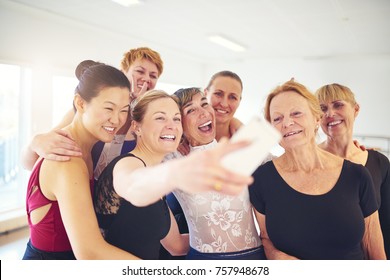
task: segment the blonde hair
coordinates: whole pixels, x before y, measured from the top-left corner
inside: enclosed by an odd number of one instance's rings
[[[267,96],[266,102],[264,110],[264,116],[267,121],[271,122],[270,109],[270,105],[273,98],[278,95],[285,92],[292,91],[300,95],[306,99],[309,105],[309,107],[315,118],[319,120],[322,117],[323,113],[321,109],[318,101],[316,97],[303,85],[297,82],[292,79],[277,87]]]
[[[147,110],[150,103],[156,100],[164,98],[169,98],[173,100],[177,103],[177,100],[171,95],[170,95],[164,91],[160,90],[151,90],[133,100],[130,105],[131,113],[131,119],[137,122],[141,123],[143,120]]]
[[[156,65],[158,72],[158,76],[162,75],[163,69],[163,62],[161,58],[159,53],[147,47],[142,47],[138,48],[130,49],[128,52],[124,53],[121,63],[121,70],[125,72],[127,72],[130,66],[138,59],[145,59],[151,62]]]
[[[352,105],[356,105],[357,103],[355,99],[354,93],[348,87],[335,83],[332,84],[324,85],[317,90],[315,94],[316,97],[320,103],[325,103],[331,101],[340,100],[344,100],[348,102]]]

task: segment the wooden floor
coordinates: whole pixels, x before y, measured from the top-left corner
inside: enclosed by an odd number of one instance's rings
[[[0,234],[0,260],[18,260],[22,259],[28,240],[29,234],[29,227],[24,227],[24,228],[5,233]]]

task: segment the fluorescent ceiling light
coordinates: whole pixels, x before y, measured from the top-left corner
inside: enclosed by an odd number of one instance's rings
[[[142,1],[140,0],[111,0],[111,1],[126,7],[128,7],[132,5],[138,5],[142,3]]]
[[[213,35],[208,37],[209,40],[226,48],[236,52],[242,52],[246,50],[247,49],[243,46],[230,40],[223,36],[219,35]]]

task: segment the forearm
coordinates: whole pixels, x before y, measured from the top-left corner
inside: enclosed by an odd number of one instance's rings
[[[271,240],[267,238],[262,238],[262,243],[264,247],[265,253],[267,257],[267,259],[272,260],[298,260],[296,257],[289,255],[275,248]]]
[[[132,254],[112,245],[108,243],[102,238],[98,240],[93,241],[93,238],[89,238],[91,242],[87,242],[78,246],[72,246],[76,259],[81,260],[138,260],[141,259]]]
[[[130,172],[122,172],[118,176],[114,176],[114,186],[118,195],[132,203],[134,206],[143,207],[149,205],[157,201],[174,189],[174,184],[169,178],[174,176],[170,171],[176,168],[180,172],[179,166],[176,166],[176,161],[172,161],[164,163],[148,168],[140,168]]]
[[[39,157],[37,153],[33,150],[32,145],[32,144],[34,140],[30,142],[28,146],[24,147],[21,152],[21,157],[20,159],[22,167],[27,170],[32,170],[33,167],[35,163]]]
[[[363,239],[363,248],[365,252],[367,259],[376,260],[385,260],[386,256],[384,248],[384,243],[382,234],[379,222],[378,213],[377,211],[370,216],[365,218],[365,231]]]

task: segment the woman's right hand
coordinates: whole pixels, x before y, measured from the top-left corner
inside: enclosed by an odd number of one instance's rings
[[[179,153],[183,155],[183,156],[187,156],[190,152],[190,147],[187,139],[186,138],[182,138],[182,140],[179,145],[177,149]]]
[[[46,159],[57,161],[68,161],[72,156],[81,157],[82,155],[80,147],[77,144],[72,137],[67,131],[59,129],[60,130],[54,130],[47,133],[39,134],[34,137],[30,145],[30,149],[40,156]]]
[[[221,160],[225,155],[232,152],[248,146],[251,143],[247,141],[234,142],[230,142],[226,139],[222,139],[215,148],[208,150],[191,153],[190,155],[178,161],[180,168],[172,175],[175,176],[175,183],[173,184],[184,191],[191,193],[197,193],[207,191],[217,191],[229,195],[237,195],[241,193],[243,189],[253,182],[253,177],[236,173],[228,169],[222,165]]]

